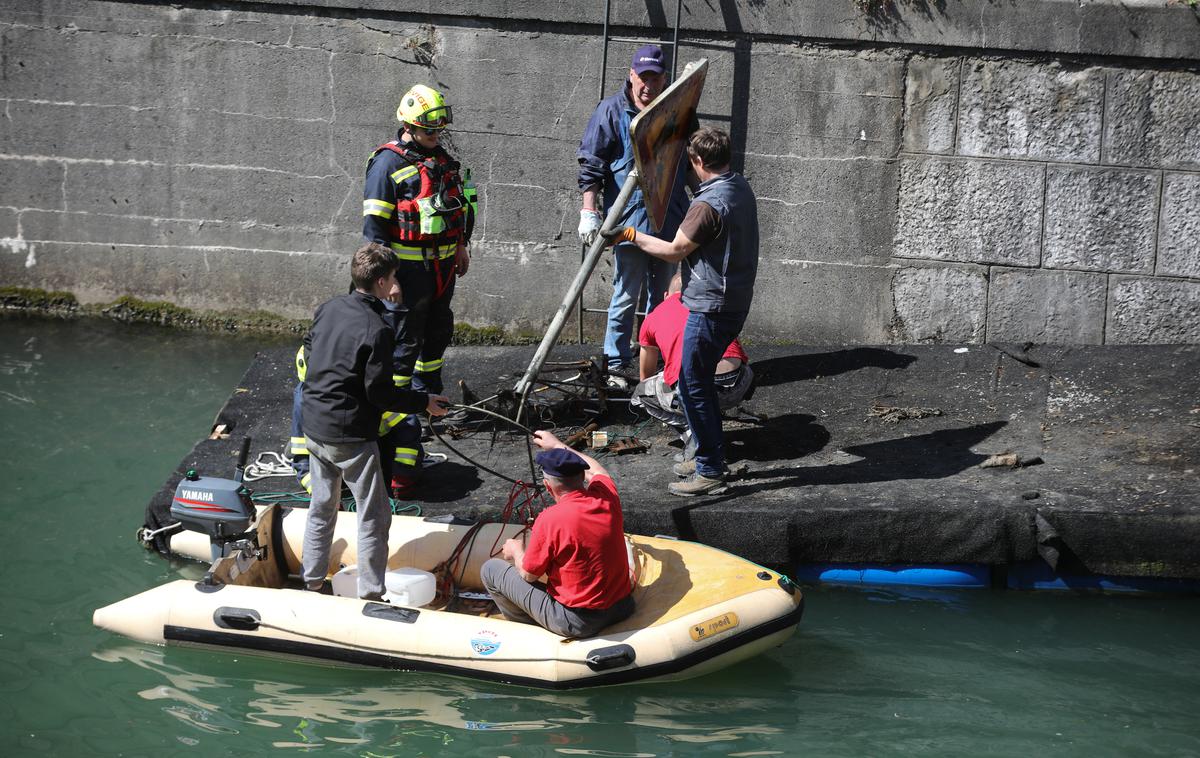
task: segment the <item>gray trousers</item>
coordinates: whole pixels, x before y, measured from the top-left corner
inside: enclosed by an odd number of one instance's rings
[[[392,519],[391,509],[380,467],[378,446],[374,441],[349,444],[331,444],[317,442],[310,437],[306,442],[310,457],[312,493],[303,545],[302,578],[309,589],[318,589],[323,583],[328,571],[337,510],[340,503],[341,487],[343,479],[354,497],[357,513],[358,596],[363,599],[379,600],[385,591],[384,582],[388,552],[387,538]]]
[[[638,384],[632,393],[631,405],[642,409],[651,416],[682,431],[687,425],[677,396],[677,387],[667,384],[663,377],[663,373],[659,372]],[[753,371],[748,363],[744,363],[736,369],[714,377],[719,408],[723,411],[736,407],[743,399],[751,386],[754,376]]]
[[[535,623],[562,637],[584,638],[594,636],[605,627],[629,617],[635,609],[632,593],[606,609],[574,609],[560,603],[539,586],[525,581],[515,567],[506,560],[493,558],[482,564],[481,573],[484,585],[503,614],[507,619],[523,623]]]

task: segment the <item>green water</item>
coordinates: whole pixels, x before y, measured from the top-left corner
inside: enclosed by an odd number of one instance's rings
[[[781,649],[723,672],[691,681],[557,694],[435,676],[348,669],[132,643],[91,627],[92,609],[196,569],[169,563],[140,549],[133,538],[147,500],[209,425],[259,346],[255,341],[95,322],[62,322],[0,318],[0,427],[4,442],[0,607],[0,756],[53,755],[207,756],[299,752],[380,756],[593,756],[1200,755],[1200,606],[1194,598],[1045,595],[980,591],[895,593],[809,588],[806,615],[797,634]]]

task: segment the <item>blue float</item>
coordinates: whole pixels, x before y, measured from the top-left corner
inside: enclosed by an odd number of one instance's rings
[[[991,578],[990,566],[975,564],[901,565],[869,564],[810,564],[800,566],[796,569],[795,578],[802,582],[852,585],[963,588],[984,588],[990,586]]]

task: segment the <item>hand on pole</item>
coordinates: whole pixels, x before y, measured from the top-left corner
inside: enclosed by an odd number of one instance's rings
[[[598,211],[587,209],[581,209],[578,230],[579,237],[583,245],[590,247],[594,242],[596,235],[599,231],[603,222],[603,218]]]
[[[616,227],[610,230],[601,230],[601,234],[605,237],[608,245],[615,245],[621,243],[635,243],[636,229],[630,226],[623,227]]]

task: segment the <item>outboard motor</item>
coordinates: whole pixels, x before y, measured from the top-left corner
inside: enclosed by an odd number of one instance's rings
[[[208,535],[211,545],[211,557],[214,562],[237,551],[261,557],[252,529],[256,517],[256,511],[250,496],[251,492],[242,483],[251,441],[247,436],[243,442],[233,480],[221,478],[201,476],[194,470],[189,470],[177,486],[170,510],[171,517],[179,521],[183,528]],[[204,579],[205,584],[213,584],[211,569]]]

